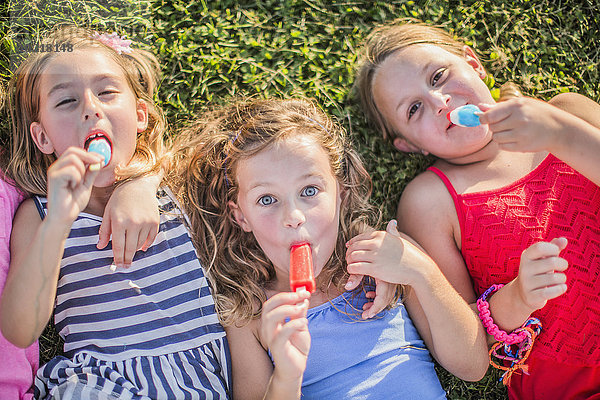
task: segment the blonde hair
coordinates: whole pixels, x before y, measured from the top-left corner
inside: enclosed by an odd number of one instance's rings
[[[176,140],[174,162],[177,166],[170,180],[188,209],[196,245],[213,286],[219,316],[224,326],[247,322],[260,315],[262,304],[266,300],[265,289],[275,278],[275,269],[251,233],[244,232],[235,222],[227,203],[237,200],[238,192],[236,173],[240,160],[246,159],[293,135],[307,135],[315,139],[327,153],[333,174],[340,185],[342,193],[339,234],[333,254],[318,277],[318,286],[324,288],[333,285],[341,290],[348,276],[344,262],[346,241],[379,222],[379,213],[370,204],[371,180],[358,155],[351,147],[344,130],[334,122],[311,101],[294,99],[242,101],[218,109],[180,134]]]
[[[465,44],[455,38],[443,29],[413,20],[401,20],[374,29],[367,37],[363,49],[355,83],[362,107],[366,114],[368,119],[373,122],[383,135],[384,139],[391,140],[397,137],[402,137],[401,133],[396,131],[383,116],[377,107],[373,95],[373,78],[376,71],[389,56],[412,45],[421,44],[429,44],[437,46],[451,53],[463,57]],[[501,88],[501,101],[511,96],[520,95],[520,92],[515,84],[510,82]],[[503,94],[508,95],[503,98]]]
[[[135,152],[129,164],[115,172],[121,180],[135,177],[160,168],[160,159],[164,150],[163,136],[166,129],[166,123],[162,111],[155,103],[153,98],[159,77],[159,66],[156,57],[147,50],[135,49],[130,53],[119,54],[112,48],[93,38],[94,32],[88,29],[68,25],[59,27],[46,35],[40,45],[51,44],[53,48],[78,50],[91,48],[105,53],[120,66],[132,91],[137,99],[145,101],[148,111],[148,127],[144,132],[138,133]],[[54,154],[47,155],[39,151],[31,137],[29,129],[32,122],[39,121],[40,78],[49,62],[60,56],[61,52],[34,52],[23,61],[9,81],[8,90],[8,107],[11,118],[10,157],[6,172],[22,189],[30,194],[45,195],[47,191],[47,168],[57,159]]]

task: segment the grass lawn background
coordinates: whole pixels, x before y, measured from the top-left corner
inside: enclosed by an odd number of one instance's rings
[[[65,21],[117,32],[152,50],[161,62],[164,78],[156,98],[166,112],[171,128],[175,129],[213,104],[226,102],[233,96],[253,96],[267,98],[298,96],[312,97],[349,131],[373,178],[374,186],[373,201],[383,209],[386,218],[392,218],[400,195],[406,183],[433,161],[422,156],[402,154],[392,149],[365,120],[352,89],[359,51],[363,40],[373,27],[399,18],[410,17],[440,25],[462,38],[477,51],[489,72],[499,85],[510,79],[521,86],[525,94],[547,99],[563,91],[577,92],[600,101],[600,45],[600,0],[559,1],[335,1],[313,0],[264,1],[154,0],[71,0],[9,0],[0,6],[0,82],[4,85],[22,54],[21,49],[43,35],[44,29]],[[439,369],[440,379],[450,399],[503,399],[507,391],[497,382],[498,374],[491,371],[480,383],[466,383]],[[47,360],[54,352],[55,336],[45,333],[42,359]],[[6,112],[0,115],[0,144],[5,143],[7,133]]]

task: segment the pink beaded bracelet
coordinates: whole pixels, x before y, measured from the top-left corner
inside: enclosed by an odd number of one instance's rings
[[[488,333],[494,337],[496,341],[501,342],[507,345],[511,345],[523,342],[529,337],[526,332],[522,330],[508,334],[506,331],[500,329],[494,322],[491,316],[487,299],[490,294],[498,290],[504,286],[503,284],[494,284],[483,293],[477,301],[477,308],[479,312],[479,316]]]

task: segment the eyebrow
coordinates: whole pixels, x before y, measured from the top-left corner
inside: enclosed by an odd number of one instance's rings
[[[425,73],[430,67],[433,63],[434,62],[430,61],[423,66],[420,71],[421,75],[424,75]],[[406,98],[404,96],[397,105],[395,109],[397,111],[403,104]]]
[[[302,175],[299,180],[304,180],[313,177],[315,177],[322,181],[326,181],[325,180],[322,175],[323,174],[317,173],[309,173]],[[248,192],[258,187],[267,185],[270,183],[268,182],[257,182],[250,187],[249,186]]]
[[[67,89],[73,86],[73,84],[70,80],[66,82],[61,82],[53,86],[48,92],[48,98],[55,92],[60,90]],[[117,75],[106,73],[97,76],[93,78],[92,82],[95,83],[100,82],[104,80],[110,80],[117,81],[118,79]]]

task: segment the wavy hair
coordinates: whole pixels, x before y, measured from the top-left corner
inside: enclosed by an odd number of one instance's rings
[[[145,102],[148,110],[148,127],[144,132],[138,133],[134,155],[128,166],[117,169],[117,176],[122,180],[129,179],[159,169],[164,149],[163,135],[167,128],[165,119],[161,110],[155,103],[153,98],[159,79],[159,65],[155,56],[147,50],[135,49],[130,53],[119,54],[112,48],[93,38],[94,30],[68,25],[63,25],[53,30],[40,42],[40,46],[47,44],[59,48],[68,48],[74,51],[81,49],[94,49],[105,53],[120,66],[132,91],[137,99]],[[11,117],[11,133],[9,141],[10,159],[6,168],[6,174],[16,182],[18,186],[30,194],[43,195],[47,194],[47,169],[57,159],[54,154],[43,154],[36,146],[30,134],[29,128],[32,122],[39,121],[40,91],[40,78],[50,61],[60,56],[63,52],[33,52],[22,62],[9,81],[7,106]]]
[[[188,210],[195,243],[212,285],[219,316],[225,326],[247,322],[260,316],[262,304],[266,299],[265,288],[276,279],[275,269],[251,233],[244,232],[235,221],[227,204],[237,200],[238,192],[236,173],[239,162],[261,152],[277,142],[294,135],[307,135],[315,139],[327,153],[333,173],[340,185],[342,194],[338,237],[334,251],[318,278],[317,285],[323,289],[333,285],[341,291],[348,275],[345,266],[345,243],[354,236],[379,223],[379,212],[370,205],[369,200],[372,188],[371,180],[359,156],[352,148],[345,132],[311,101],[300,99],[286,100],[268,100],[238,101],[207,114],[206,118],[185,129],[176,139],[173,161],[175,165],[170,181]]]

